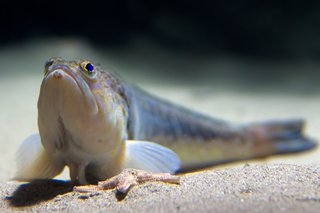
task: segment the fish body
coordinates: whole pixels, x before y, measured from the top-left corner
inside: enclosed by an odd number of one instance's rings
[[[186,171],[211,166],[219,163],[267,156],[275,154],[295,152],[312,149],[317,144],[303,135],[302,131],[304,123],[301,119],[282,121],[272,121],[238,125],[212,118],[154,96],[123,80],[116,74],[105,70],[100,66],[87,60],[69,61],[58,58],[52,58],[45,65],[45,72],[41,87],[38,103],[38,120],[39,134],[32,135],[23,142],[19,150],[17,162],[18,166],[15,180],[29,180],[45,178],[51,178],[59,174],[65,166],[69,167],[71,181],[83,184],[94,182],[114,176],[126,168],[142,169],[153,172],[164,172],[175,173],[179,171]]]

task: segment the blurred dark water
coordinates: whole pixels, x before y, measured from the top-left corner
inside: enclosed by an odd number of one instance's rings
[[[197,51],[203,53],[209,52],[233,54],[243,54],[253,57],[287,58],[294,57],[319,57],[320,51],[320,1],[301,1],[297,0],[287,1],[254,1],[246,0],[206,1],[202,0],[194,1],[163,0],[147,1],[143,0],[97,1],[93,0],[83,3],[76,1],[52,1],[48,2],[39,0],[31,2],[27,1],[17,4],[13,1],[5,1],[1,3],[1,26],[3,32],[0,37],[2,43],[23,39],[32,36],[77,36],[85,38],[97,45],[118,48],[127,44],[135,36],[143,35],[156,41],[169,48],[182,49],[188,51]]]
[[[272,89],[310,94],[320,92],[319,78],[320,36],[320,1],[254,1],[246,0],[206,1],[202,0],[194,1],[179,1],[175,0],[149,1],[142,0],[98,1],[93,1],[82,3],[78,1],[44,1],[22,2],[18,4],[14,1],[1,3],[0,24],[1,22],[0,48],[31,39],[62,38],[70,37],[85,40],[98,52],[108,52],[115,58],[118,64],[126,63],[127,67],[131,67],[140,75],[153,77],[159,81],[180,82],[186,84],[213,84],[235,89],[242,88],[249,90],[267,90]]]

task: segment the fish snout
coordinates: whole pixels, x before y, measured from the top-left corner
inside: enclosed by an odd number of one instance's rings
[[[61,79],[64,75],[62,70],[57,70],[53,71],[53,74],[52,74],[55,79]]]

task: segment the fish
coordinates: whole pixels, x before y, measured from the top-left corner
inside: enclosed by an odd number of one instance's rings
[[[41,84],[38,102],[38,125],[39,133],[34,134],[25,139],[18,150],[17,159],[17,170],[14,179],[21,181],[31,181],[37,179],[50,179],[60,174],[65,167],[69,167],[71,181],[79,185],[93,184],[116,176],[125,171],[131,175],[139,176],[141,181],[156,180],[171,182],[179,182],[178,178],[172,175],[201,169],[228,162],[267,157],[280,154],[301,152],[313,149],[317,146],[317,142],[304,135],[305,120],[298,118],[278,120],[259,121],[251,123],[238,124],[214,118],[192,110],[180,104],[173,103],[158,97],[125,80],[118,75],[89,60],[67,60],[55,57],[48,60],[44,67],[44,76]],[[126,191],[135,184],[131,183],[121,191]],[[120,180],[112,178],[112,185],[116,185]],[[108,189],[110,181],[103,186]],[[131,169],[137,169],[133,173]]]

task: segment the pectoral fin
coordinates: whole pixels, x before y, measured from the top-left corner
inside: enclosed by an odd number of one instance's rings
[[[42,146],[40,140],[40,136],[37,134],[33,134],[24,140],[17,153],[16,159],[17,161],[17,170],[15,175],[14,180],[24,181],[28,181],[36,179],[45,179],[52,178],[62,172],[63,168],[64,168],[64,164],[55,159],[51,154],[46,152]]]
[[[130,168],[139,169],[152,172],[162,172],[174,174],[180,167],[180,158],[176,153],[169,149],[156,143],[144,141],[135,141],[127,140],[126,143],[126,152],[124,164],[124,168]]]

